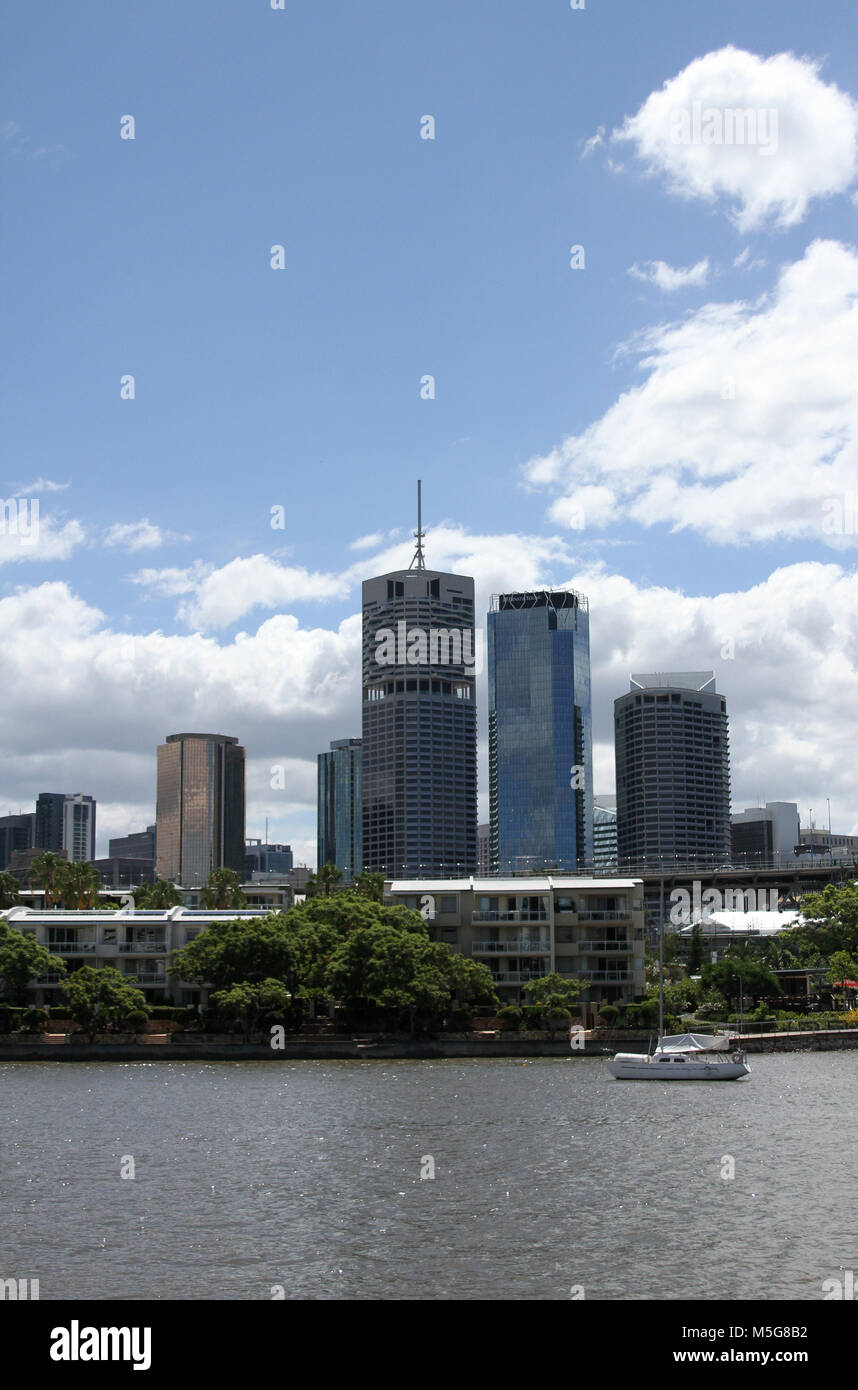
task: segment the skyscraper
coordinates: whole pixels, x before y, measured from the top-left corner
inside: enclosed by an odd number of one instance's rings
[[[593,800],[588,600],[570,590],[514,593],[494,596],[488,619],[490,850],[493,869],[502,873],[548,868],[568,871],[593,863]]]
[[[362,785],[362,742],[357,737],[331,741],[330,751],[317,755],[317,861],[319,867],[332,864],[341,870],[344,882],[350,882],[363,868]]]
[[[245,750],[235,737],[211,734],[185,733],[169,736],[157,750],[156,877],[190,887],[205,885],[212,870],[225,866],[243,877],[245,826]]]
[[[472,578],[426,569],[418,501],[417,549],[410,568],[371,579],[363,583],[362,742],[363,818],[363,867],[389,876],[469,874],[476,869],[477,851],[476,685],[474,635],[474,586]]]
[[[730,859],[730,797],[729,732],[725,698],[716,691],[714,672],[695,671],[631,675],[630,692],[614,701],[615,731],[618,857],[621,872],[631,867],[652,869],[696,863],[703,867],[717,867]]]
[[[22,813],[0,817],[0,871],[5,871],[14,852],[30,850],[34,844],[35,813]]]
[[[41,793],[37,799],[35,811],[34,847],[55,853],[65,849],[71,862],[91,861],[95,858],[96,802],[91,796],[79,794]]]

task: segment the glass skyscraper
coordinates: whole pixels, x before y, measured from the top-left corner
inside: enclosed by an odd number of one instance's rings
[[[450,876],[474,873],[477,859],[477,728],[474,632],[474,584],[471,578],[424,569],[419,521],[416,566],[363,582],[363,856],[365,869],[393,876]]]
[[[343,882],[351,882],[363,869],[362,832],[362,744],[360,739],[349,738],[330,742],[330,751],[317,755],[317,867],[332,864],[342,871]]]
[[[569,590],[506,594],[494,597],[488,617],[490,857],[493,871],[503,873],[551,868],[566,872],[593,863],[593,793],[589,638],[589,612],[586,598]]]
[[[226,866],[243,878],[245,837],[245,750],[235,737],[208,734],[186,733],[169,736],[157,750],[156,877],[190,888],[205,885],[212,870]]]

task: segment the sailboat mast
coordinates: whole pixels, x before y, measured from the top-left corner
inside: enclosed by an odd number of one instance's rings
[[[664,877],[662,872],[660,880],[660,913],[659,936],[659,1043],[664,1036]]]

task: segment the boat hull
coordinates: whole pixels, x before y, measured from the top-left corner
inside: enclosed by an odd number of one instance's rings
[[[628,1055],[616,1057],[606,1065],[614,1079],[628,1080],[671,1081],[700,1081],[705,1082],[738,1080],[750,1074],[750,1069],[745,1061],[706,1061],[681,1058],[662,1059]]]

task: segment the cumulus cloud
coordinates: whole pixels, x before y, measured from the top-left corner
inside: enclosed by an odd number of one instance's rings
[[[147,549],[154,549],[170,542],[189,541],[189,537],[162,528],[150,522],[146,517],[139,521],[127,523],[116,523],[109,527],[105,537],[105,544],[110,547],[120,548],[132,552]]]
[[[531,484],[558,493],[549,514],[562,525],[590,488],[597,503],[585,518],[586,526],[601,526],[611,516],[608,493],[616,499],[612,519],[629,519],[645,526],[666,522],[675,530],[690,528],[718,543],[739,543],[777,538],[813,538],[836,548],[855,546],[858,526],[853,514],[858,474],[858,401],[853,368],[858,355],[858,252],[835,241],[815,241],[800,261],[784,266],[774,292],[756,302],[710,303],[679,321],[656,326],[626,347],[638,355],[646,381],[625,392],[601,418],[545,455],[531,459],[524,470]]]
[[[699,286],[706,283],[709,276],[710,264],[707,257],[690,267],[676,268],[661,260],[649,261],[631,266],[628,273],[635,278],[654,285],[665,292],[671,292],[690,286]]]
[[[39,494],[45,492],[55,492],[67,490],[71,486],[70,482],[61,483],[40,477],[33,482],[21,488],[20,492],[22,496],[28,496],[34,494]]]
[[[85,539],[84,527],[75,519],[59,525],[51,517],[40,516],[38,500],[8,499],[0,508],[0,565],[30,561],[46,563],[57,560],[66,560]]]
[[[731,45],[698,58],[646,99],[640,110],[611,135],[614,142],[630,142],[649,174],[664,177],[672,194],[713,204],[726,198],[730,217],[744,231],[770,222],[786,227],[802,221],[811,200],[848,191],[858,171],[858,106],[849,95],[819,77],[820,63],[785,52],[765,59]]]

